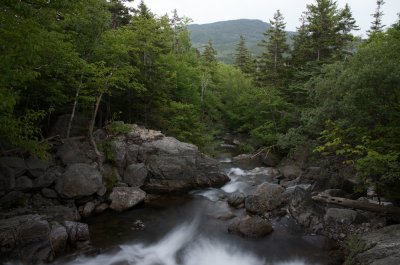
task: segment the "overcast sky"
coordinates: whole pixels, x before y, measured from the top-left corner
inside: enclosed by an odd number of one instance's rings
[[[152,12],[158,15],[170,14],[172,10],[177,9],[179,15],[189,17],[197,24],[202,24],[220,21],[245,18],[248,19],[259,19],[267,22],[272,18],[275,11],[279,8],[284,16],[287,23],[286,27],[288,31],[295,31],[299,24],[299,19],[302,12],[306,10],[306,5],[315,2],[314,0],[144,0],[145,4],[152,10]],[[357,35],[365,35],[365,31],[369,29],[372,18],[371,15],[374,11],[376,7],[376,0],[337,0],[338,6],[343,8],[346,3],[350,5],[353,15],[361,29]],[[384,25],[391,25],[396,21],[397,15],[400,11],[400,0],[385,0],[386,3],[383,8],[384,16],[383,21]],[[140,4],[140,0],[135,0],[134,5]]]

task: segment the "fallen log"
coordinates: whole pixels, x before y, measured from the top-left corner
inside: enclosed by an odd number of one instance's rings
[[[316,201],[334,204],[349,208],[351,208],[363,210],[380,213],[383,214],[393,214],[397,216],[400,216],[400,207],[393,206],[389,205],[381,205],[369,202],[363,201],[353,200],[339,197],[335,197],[327,195],[322,194],[318,194],[318,195],[312,197],[313,200]]]

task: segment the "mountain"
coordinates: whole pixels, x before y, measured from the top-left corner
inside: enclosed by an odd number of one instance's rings
[[[257,55],[261,53],[261,49],[258,45],[264,37],[263,34],[271,25],[260,20],[244,19],[224,21],[207,24],[192,24],[188,27],[191,34],[191,39],[194,47],[201,49],[211,40],[215,49],[217,50],[218,54],[217,56],[219,60],[228,63],[233,63],[236,45],[238,44],[240,35],[243,35],[246,39],[247,47],[253,55]]]

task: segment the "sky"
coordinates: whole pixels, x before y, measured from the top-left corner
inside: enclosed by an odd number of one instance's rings
[[[179,15],[191,18],[195,24],[203,24],[221,21],[237,19],[259,19],[266,22],[273,18],[273,15],[278,8],[283,14],[287,23],[286,30],[291,31],[295,31],[300,24],[299,19],[302,12],[306,10],[306,5],[315,2],[314,0],[144,0],[145,4],[150,8],[152,12],[158,15],[171,14],[175,8]],[[360,29],[356,34],[366,36],[365,32],[369,29],[372,19],[371,14],[376,10],[376,0],[337,0],[339,9],[347,3],[349,4]],[[383,20],[384,25],[392,25],[397,19],[397,15],[400,11],[400,0],[385,0],[385,4],[383,8],[384,15]],[[140,3],[140,0],[135,0],[133,5]]]

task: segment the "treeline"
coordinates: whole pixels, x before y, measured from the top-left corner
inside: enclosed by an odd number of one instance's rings
[[[307,9],[301,17],[301,25],[293,39],[293,47],[289,46],[285,31],[284,16],[278,11],[270,22],[272,26],[265,34],[265,39],[260,45],[265,50],[261,56],[253,58],[248,51],[243,37],[239,40],[236,50],[235,66],[253,80],[253,88],[236,90],[233,102],[234,107],[230,108],[227,117],[232,129],[249,134],[256,146],[263,146],[267,152],[275,152],[291,156],[306,156],[321,160],[334,171],[338,171],[342,168],[353,167],[362,184],[360,190],[373,186],[379,195],[394,199],[400,199],[400,21],[398,21],[384,32],[382,22],[382,6],[385,1],[379,0],[366,41],[351,35],[358,28],[348,5],[340,8],[332,0],[316,0],[314,4],[307,5]]]
[[[103,126],[117,120],[144,125],[151,128],[160,129],[165,133],[202,146],[212,139],[210,123],[216,120],[212,99],[208,99],[211,84],[208,80],[216,62],[212,53],[201,55],[191,45],[187,25],[190,20],[175,13],[170,17],[166,16],[158,17],[149,10],[143,2],[135,9],[128,8],[125,4],[130,1],[110,0],[47,1],[41,0],[18,1],[7,0],[0,3],[1,26],[0,37],[0,123],[1,149],[19,147],[31,153],[42,155],[46,148],[45,142],[39,144],[57,116],[68,113],[72,115],[71,123],[76,116],[85,116],[89,118],[87,132],[90,138],[94,128]],[[65,130],[68,137],[70,129],[69,125]]]
[[[226,131],[249,135],[248,152],[251,146],[290,156],[300,150],[314,151],[314,155],[327,157],[334,166],[353,164],[366,184],[376,186],[379,192],[394,198],[399,197],[400,177],[400,126],[399,122],[400,110],[400,24],[396,23],[387,30],[383,31],[381,6],[383,1],[379,0],[367,41],[356,38],[351,33],[358,28],[348,5],[340,8],[332,0],[318,0],[307,6],[292,45],[288,45],[283,14],[278,11],[270,22],[272,26],[265,34],[265,39],[260,45],[265,52],[255,59],[247,50],[245,38],[238,40],[234,66],[218,63],[211,40],[204,48],[202,53],[192,47],[187,26],[190,20],[174,12],[171,17],[154,15],[143,2],[135,9],[128,8],[122,0],[60,0],[56,1],[34,0],[5,0],[0,3],[0,135],[2,152],[18,147],[31,154],[43,156],[48,146],[44,140],[46,133],[60,114],[71,114],[71,122],[78,116],[87,116],[88,124],[85,132],[93,142],[92,135],[95,128],[109,125],[118,120],[161,130],[167,134],[198,145],[205,151],[211,151],[214,136]],[[69,135],[70,126],[66,126],[64,134]]]

